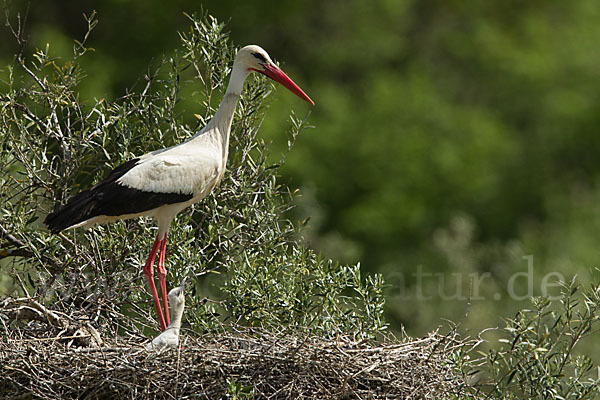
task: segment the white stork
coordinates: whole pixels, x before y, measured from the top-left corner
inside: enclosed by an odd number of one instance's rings
[[[221,180],[226,168],[230,130],[234,114],[246,77],[253,71],[261,73],[280,83],[302,99],[314,105],[313,101],[279,68],[275,65],[265,50],[254,44],[239,49],[235,59],[228,86],[219,108],[209,123],[199,132],[183,143],[151,152],[131,160],[113,169],[104,180],[74,196],[63,207],[47,216],[44,222],[52,233],[58,233],[62,230],[142,216],[153,216],[158,222],[158,232],[151,251],[143,269],[156,307],[161,328],[163,332],[170,322],[167,296],[165,259],[167,235],[171,222],[179,212],[208,195]],[[160,253],[157,270],[165,313],[163,314],[154,281],[154,262],[160,247]]]

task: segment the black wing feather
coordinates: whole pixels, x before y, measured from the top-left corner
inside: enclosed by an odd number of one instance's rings
[[[48,215],[44,221],[52,233],[57,233],[72,226],[97,216],[118,216],[139,213],[153,209],[163,205],[184,202],[190,200],[193,196],[192,194],[151,192],[130,188],[117,183],[117,180],[138,164],[140,158],[135,158],[113,169],[106,178],[94,186],[79,193],[72,198],[60,209]]]

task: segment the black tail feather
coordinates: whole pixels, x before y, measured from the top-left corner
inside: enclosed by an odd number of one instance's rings
[[[55,234],[72,226],[87,220],[95,216],[93,211],[94,209],[94,200],[89,189],[78,194],[74,197],[65,205],[56,211],[50,214],[45,218],[44,222],[51,232]]]
[[[106,178],[89,189],[83,191],[75,196],[65,205],[45,218],[44,223],[52,233],[57,233],[79,223],[80,223],[100,214],[97,209],[94,214],[97,203],[98,197],[95,192],[102,191],[102,188],[110,184],[114,184],[118,178],[122,176],[137,164],[140,158],[136,158],[118,166],[110,172]]]

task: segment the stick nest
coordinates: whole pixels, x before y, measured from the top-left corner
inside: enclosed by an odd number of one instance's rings
[[[54,399],[123,399],[127,398],[204,399],[236,398],[297,399],[440,399],[460,395],[463,387],[462,379],[452,368],[449,359],[455,350],[466,345],[454,335],[431,334],[421,339],[399,339],[390,337],[375,343],[357,342],[344,338],[325,340],[318,337],[287,332],[273,332],[237,327],[223,332],[200,334],[183,330],[179,348],[156,352],[143,349],[149,340],[140,336],[104,338],[87,322],[83,322],[75,315],[67,315],[49,310],[32,299],[0,302],[0,322],[4,331],[0,341],[0,398]]]

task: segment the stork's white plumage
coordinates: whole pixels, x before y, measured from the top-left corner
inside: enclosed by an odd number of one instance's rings
[[[162,331],[170,322],[166,292],[166,275],[165,261],[167,233],[174,217],[188,206],[203,199],[222,179],[226,167],[230,131],[233,117],[246,77],[253,71],[261,73],[280,83],[304,100],[314,105],[313,101],[282,71],[274,64],[265,50],[255,45],[249,45],[239,50],[234,62],[227,90],[217,111],[211,120],[202,130],[186,141],[178,145],[154,151],[129,161],[115,168],[103,181],[73,197],[67,204],[47,217],[44,222],[54,234],[66,229],[143,216],[152,216],[158,221],[158,232],[151,252],[145,264],[144,270],[157,311]],[[163,314],[154,281],[154,261],[160,248],[160,253],[157,271],[165,313]]]

